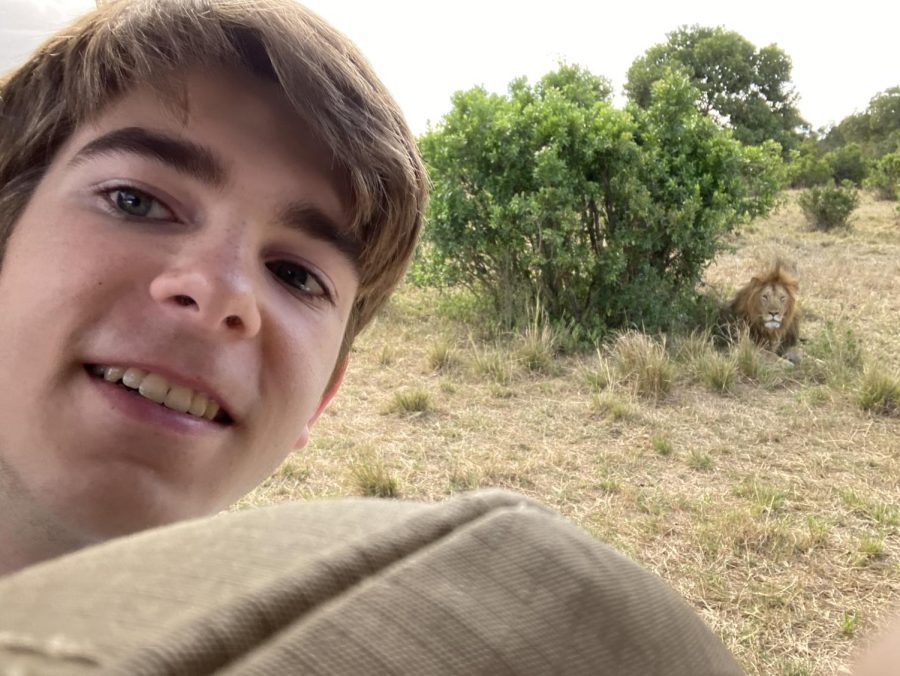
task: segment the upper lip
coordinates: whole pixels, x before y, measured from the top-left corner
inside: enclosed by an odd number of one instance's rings
[[[121,359],[115,359],[107,360],[99,359],[86,362],[88,364],[98,365],[107,367],[136,368],[149,372],[155,373],[165,378],[171,385],[187,387],[197,392],[202,392],[219,404],[220,408],[226,413],[233,423],[239,422],[234,405],[223,394],[220,388],[201,376],[184,376],[183,370],[159,364],[139,360]]]

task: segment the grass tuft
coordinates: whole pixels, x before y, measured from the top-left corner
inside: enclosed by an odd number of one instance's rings
[[[592,364],[581,369],[582,378],[592,391],[598,392],[611,386],[614,382],[614,378],[609,360],[599,348],[596,353],[596,365]]]
[[[900,416],[900,379],[881,372],[873,368],[866,370],[859,385],[857,393],[857,402],[862,409],[873,414],[888,416]]]
[[[699,471],[708,471],[712,469],[714,465],[712,457],[708,454],[697,449],[692,449],[690,452],[686,461],[687,465],[692,469]]]
[[[855,634],[859,623],[859,614],[855,611],[844,611],[842,617],[840,625],[840,631],[841,635],[848,638],[852,638]]]
[[[699,361],[706,359],[710,353],[714,352],[712,332],[709,330],[701,330],[695,329],[689,334],[678,337],[673,340],[672,351],[676,360],[681,363],[691,365]]]
[[[811,381],[838,386],[845,386],[856,379],[863,366],[863,355],[862,348],[853,330],[847,326],[828,321],[823,329],[810,340],[806,347],[807,357],[801,363],[801,372]]]
[[[676,370],[668,355],[664,341],[657,340],[645,334],[634,331],[628,331],[617,338],[611,349],[611,353],[616,372],[622,379],[632,385],[636,394],[643,397],[656,399],[670,392],[674,383]]]
[[[513,367],[513,361],[508,351],[498,348],[484,350],[474,347],[474,366],[477,373],[494,381],[494,383],[501,385],[507,385],[512,381]]]
[[[357,488],[360,494],[367,497],[394,498],[399,497],[400,493],[397,480],[389,471],[382,460],[372,455],[358,458],[351,464],[351,472]]]
[[[451,472],[448,480],[449,492],[453,493],[470,491],[479,488],[480,484],[480,479],[477,473],[473,470],[464,470],[457,468]]]
[[[718,393],[726,393],[731,391],[737,382],[738,370],[737,361],[733,355],[724,355],[713,351],[704,359],[696,363],[695,367],[697,368],[701,381],[707,387],[711,390]]]
[[[627,420],[633,418],[635,414],[634,408],[627,402],[612,392],[606,391],[595,394],[592,400],[592,408],[608,421],[612,421]]]
[[[865,535],[860,538],[857,548],[855,561],[856,565],[860,567],[870,565],[879,561],[885,557],[885,546],[883,538],[867,535]]]
[[[456,367],[459,363],[459,358],[456,350],[452,344],[446,340],[440,340],[433,344],[428,353],[427,358],[427,363],[429,370],[437,372],[446,372]]]
[[[432,398],[429,391],[418,387],[412,387],[399,390],[393,396],[387,405],[386,411],[390,413],[412,414],[419,413],[424,413],[433,410]]]
[[[779,512],[784,508],[787,497],[787,492],[755,479],[749,479],[741,483],[734,491],[737,496],[747,499],[753,503],[755,514],[768,514]]]
[[[559,341],[544,312],[538,306],[532,313],[528,324],[520,340],[516,353],[517,359],[529,372],[548,372],[553,367]]]
[[[761,380],[764,372],[764,365],[761,348],[753,341],[748,332],[742,332],[735,349],[737,368],[741,375],[749,379],[758,381]]]
[[[662,435],[654,435],[651,439],[651,443],[655,451],[662,456],[670,456],[673,451],[673,446],[671,441],[666,437]]]
[[[379,365],[385,367],[395,364],[397,351],[393,344],[388,343],[383,345],[378,358]]]

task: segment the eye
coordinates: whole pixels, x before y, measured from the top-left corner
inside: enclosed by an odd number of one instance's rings
[[[154,220],[171,220],[175,218],[173,213],[158,200],[145,192],[126,186],[105,190],[105,195],[115,210],[130,217]]]
[[[290,288],[295,289],[308,296],[320,298],[328,298],[329,294],[325,287],[311,271],[301,265],[287,261],[275,261],[267,264],[268,269],[280,280]]]

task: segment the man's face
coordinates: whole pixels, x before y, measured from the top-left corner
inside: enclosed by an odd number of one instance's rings
[[[343,233],[349,219],[346,189],[331,167],[331,159],[269,85],[231,73],[205,71],[186,74],[187,113],[146,86],[116,101],[91,123],[78,128],[54,160],[15,227],[0,273],[0,471],[36,517],[89,541],[222,509],[268,476],[292,449],[306,442],[309,426],[327,400],[325,392],[358,287],[351,242]]]

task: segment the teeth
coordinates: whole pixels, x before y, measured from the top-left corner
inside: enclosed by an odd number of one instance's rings
[[[188,412],[194,416],[203,417],[209,401],[207,396],[202,393],[196,393],[192,399]]]
[[[122,377],[123,384],[131,389],[139,389],[141,383],[147,374],[145,371],[135,368],[128,368],[125,372]]]
[[[116,367],[107,367],[103,376],[106,380],[110,382],[117,382],[122,379],[127,369]]]
[[[201,392],[195,392],[188,387],[170,385],[164,377],[133,367],[128,368],[99,366],[92,369],[95,374],[100,375],[107,381],[114,383],[120,382],[129,389],[137,390],[140,395],[150,400],[182,413],[186,413],[212,421],[220,411],[220,405]]]
[[[169,388],[168,382],[162,377],[156,374],[148,373],[141,382],[138,389],[141,395],[161,405],[165,401]]]
[[[173,386],[168,392],[163,403],[166,407],[184,413],[189,411],[192,402],[193,392],[190,388],[178,386]]]

